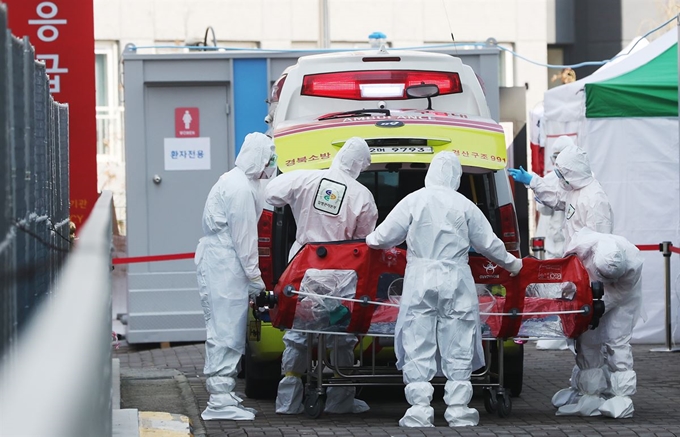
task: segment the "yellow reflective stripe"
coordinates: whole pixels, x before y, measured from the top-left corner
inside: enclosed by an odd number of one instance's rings
[[[300,378],[302,375],[300,373],[296,372],[285,372],[284,376],[289,377],[291,376],[294,377]]]

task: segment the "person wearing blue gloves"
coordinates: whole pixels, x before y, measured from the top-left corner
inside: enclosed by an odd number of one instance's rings
[[[574,235],[583,228],[603,234],[611,234],[613,227],[613,215],[607,195],[598,181],[594,178],[586,152],[575,145],[570,137],[561,136],[556,140],[568,144],[555,160],[553,171],[558,180],[555,186],[545,179],[530,173],[522,168],[508,170],[514,180],[524,184],[533,190],[538,201],[556,210],[565,212],[564,229],[564,247],[568,248]],[[570,387],[557,392],[552,400],[554,406],[560,408],[566,405],[578,403],[582,391],[577,384],[585,384],[584,377],[580,375],[582,369],[575,365],[572,374]],[[580,414],[594,413],[595,410],[588,412],[581,410]],[[561,415],[567,411],[563,408]],[[592,334],[585,333],[586,337]]]
[[[570,138],[562,135],[558,140],[570,143],[557,157],[553,170],[558,179],[557,186],[548,182],[543,178],[528,172],[521,167],[517,169],[510,169],[509,172],[515,181],[522,183],[532,189],[536,197],[541,203],[559,211],[565,211],[565,223],[563,230],[565,239],[564,246],[568,245],[574,233],[583,228],[587,228],[597,232],[608,234],[612,232],[613,220],[611,207],[606,193],[598,181],[593,177],[588,158],[586,152],[576,146]]]

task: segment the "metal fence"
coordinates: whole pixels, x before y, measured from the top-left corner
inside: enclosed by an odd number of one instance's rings
[[[103,191],[83,228],[58,280],[53,285],[54,295],[40,306],[27,327],[20,333],[18,346],[9,366],[0,366],[0,436],[105,437],[112,435],[111,267],[112,205],[112,193]]]
[[[7,360],[16,345],[17,336],[37,306],[46,297],[70,248],[69,227],[68,107],[55,102],[49,92],[49,84],[44,64],[35,61],[35,53],[27,38],[21,39],[12,36],[7,26],[7,10],[0,2],[0,352],[1,362]]]

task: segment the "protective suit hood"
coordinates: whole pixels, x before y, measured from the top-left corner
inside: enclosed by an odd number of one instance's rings
[[[625,273],[626,268],[626,264],[625,252],[621,251],[612,241],[604,241],[597,245],[594,252],[593,261],[598,273],[605,282],[610,281],[614,281],[618,279]]]
[[[462,166],[457,156],[452,152],[443,151],[439,153],[433,158],[425,178],[425,187],[429,188],[440,187],[450,188],[457,191],[459,187],[462,174]]]
[[[261,175],[275,151],[275,147],[271,138],[264,134],[255,132],[257,133],[250,133],[246,136],[235,162],[235,165],[244,172],[249,179],[259,179]]]
[[[356,179],[360,173],[370,166],[371,162],[371,155],[366,141],[358,137],[352,137],[346,141],[342,148],[338,152],[334,158],[331,165],[331,170],[339,170],[347,174]]]
[[[553,144],[551,150],[551,155],[550,157],[552,165],[554,165],[556,161],[557,156],[567,147],[574,144],[570,137],[566,136],[559,136]]]
[[[560,153],[569,146],[574,145],[575,145],[573,141],[570,137],[566,136],[562,136],[558,137],[556,141],[553,143],[552,148],[552,153]]]
[[[561,173],[572,188],[576,190],[580,189],[588,185],[594,180],[588,158],[586,152],[575,145],[571,144],[566,147],[559,155],[556,160],[555,166]]]

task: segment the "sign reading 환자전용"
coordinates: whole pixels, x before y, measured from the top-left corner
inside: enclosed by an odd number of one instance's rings
[[[166,171],[199,170],[210,170],[211,166],[210,147],[210,137],[199,137],[197,138],[164,138],[164,166]]]

